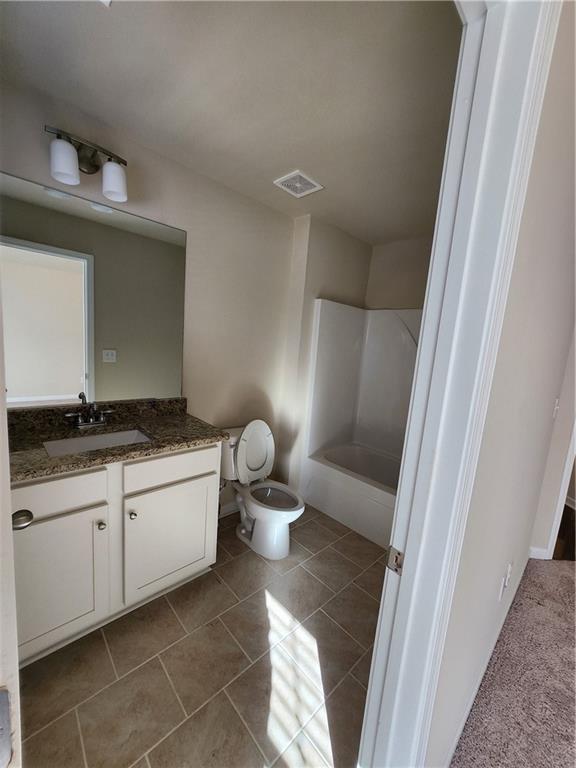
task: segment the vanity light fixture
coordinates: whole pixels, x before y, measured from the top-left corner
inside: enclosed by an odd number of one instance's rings
[[[50,142],[50,171],[53,178],[61,183],[71,185],[78,185],[80,181],[79,171],[89,175],[96,173],[102,168],[103,194],[106,198],[116,202],[127,202],[127,186],[125,169],[127,161],[109,150],[105,148],[60,129],[45,125],[44,131],[57,137]]]

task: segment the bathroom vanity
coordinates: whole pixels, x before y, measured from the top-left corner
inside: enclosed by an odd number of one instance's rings
[[[81,437],[78,430],[65,424],[63,408],[40,408],[9,412],[11,452],[12,499],[20,661],[28,661],[207,569],[216,560],[216,548],[221,441],[227,434],[187,414],[185,398],[158,401],[125,401],[105,404],[113,411],[112,421],[93,430],[94,434],[109,435],[137,430],[148,439],[142,442],[50,457],[45,443]]]

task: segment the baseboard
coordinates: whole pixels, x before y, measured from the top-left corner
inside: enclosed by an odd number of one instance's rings
[[[567,496],[565,504],[571,508],[576,511],[576,499],[570,496]]]
[[[538,547],[531,547],[529,551],[529,557],[532,559],[538,559],[547,560],[551,559],[551,555],[546,548]]]

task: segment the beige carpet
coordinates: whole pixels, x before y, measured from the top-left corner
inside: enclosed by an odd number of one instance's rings
[[[575,765],[574,622],[574,563],[569,561],[548,561],[530,560],[503,628],[451,764],[452,768],[571,768]]]

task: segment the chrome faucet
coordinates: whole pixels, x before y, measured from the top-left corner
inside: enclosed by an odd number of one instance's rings
[[[81,429],[98,426],[103,426],[106,422],[106,415],[114,412],[113,409],[98,409],[95,403],[88,403],[85,392],[80,392],[78,396],[83,407],[78,411],[66,413],[65,418],[70,420],[71,424],[75,427]]]

